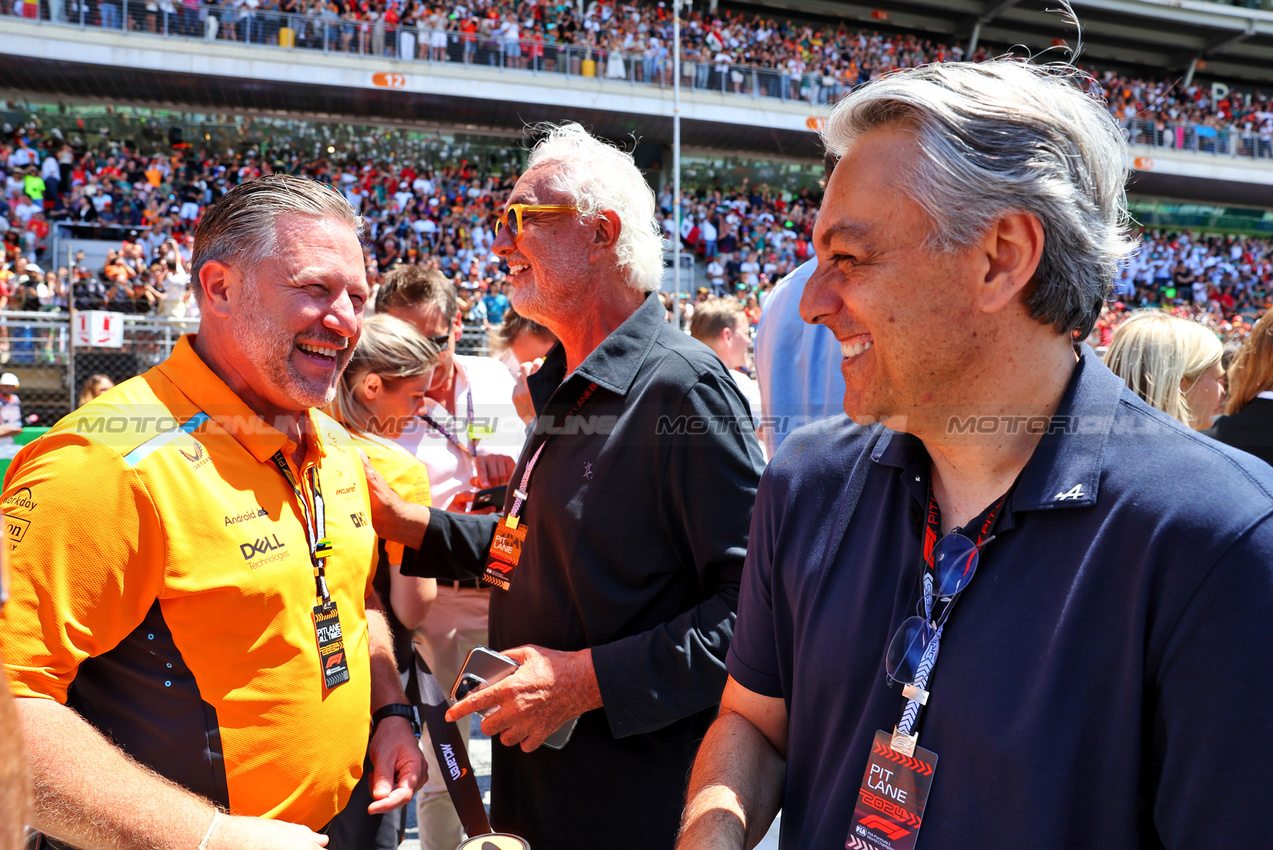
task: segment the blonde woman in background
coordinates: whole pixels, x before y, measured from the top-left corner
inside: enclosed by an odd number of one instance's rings
[[[1257,322],[1239,351],[1228,372],[1228,395],[1224,414],[1207,433],[1219,441],[1254,455],[1267,463],[1273,464],[1273,311],[1269,311]]]
[[[328,412],[343,424],[371,464],[393,490],[405,500],[424,505],[432,504],[426,465],[392,441],[415,422],[438,359],[436,347],[406,322],[384,313],[365,318],[361,338],[337,386],[337,392]],[[400,674],[414,676],[412,633],[422,622],[437,593],[435,580],[402,576],[403,546],[383,539],[379,541],[380,563],[372,582],[388,618]],[[366,810],[371,800],[364,775],[347,804],[328,829],[334,847],[397,848],[405,827],[403,808],[381,815],[368,815]],[[406,693],[414,699],[417,689],[409,682]]]
[[[1215,334],[1196,323],[1175,317],[1159,310],[1142,310],[1136,312],[1116,330],[1105,358],[1106,365],[1125,382],[1132,391],[1149,404],[1196,430],[1208,429],[1221,410],[1224,396],[1223,371],[1220,364],[1223,348]]]

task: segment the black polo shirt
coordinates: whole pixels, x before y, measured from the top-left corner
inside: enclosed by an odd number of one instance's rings
[[[495,745],[491,816],[495,825],[526,837],[535,849],[611,847],[644,850],[673,846],[686,781],[698,743],[715,717],[725,679],[724,657],[731,637],[751,510],[763,462],[745,401],[719,359],[708,348],[668,325],[658,296],[653,294],[569,376],[560,344],[529,383],[540,420],[519,461],[512,484],[520,484],[527,459],[547,440],[532,476],[521,517],[529,531],[509,591],[492,591],[489,641],[498,650],[529,643],[559,650],[591,649],[605,708],[582,716],[570,742],[561,752],[542,748],[530,753]],[[494,531],[495,517],[472,517],[434,510],[415,565],[403,570],[423,570],[434,558],[483,562]],[[576,414],[568,415],[592,384],[595,388]]]
[[[1218,418],[1210,429],[1204,432],[1215,439],[1253,455],[1266,463],[1273,464],[1273,398],[1256,397],[1238,413]]]
[[[972,582],[958,601],[945,630],[918,731],[920,745],[939,755],[918,848],[1171,848],[1268,846],[1268,825],[1256,815],[1267,802],[1273,751],[1273,640],[1273,469],[1186,428],[1140,401],[1085,347],[1053,423],[1021,473]],[[905,702],[900,688],[886,683],[884,656],[889,640],[920,599],[921,537],[930,463],[925,447],[912,437],[888,432],[873,451],[861,500],[850,518],[840,509],[839,496],[862,449],[864,431],[840,416],[796,430],[773,459],[759,489],[729,671],[746,689],[785,700],[790,723],[782,838],[784,848],[845,847],[874,732],[896,726]]]

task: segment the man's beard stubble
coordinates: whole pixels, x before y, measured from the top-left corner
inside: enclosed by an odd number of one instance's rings
[[[335,396],[337,383],[352,353],[347,348],[338,354],[336,370],[330,385],[320,389],[305,380],[296,369],[292,356],[296,343],[296,336],[277,325],[264,308],[257,285],[245,278],[238,309],[233,319],[232,334],[236,343],[251,362],[256,363],[266,383],[281,390],[300,409],[323,407],[330,403]],[[333,337],[320,340],[337,345],[347,344],[346,339]]]

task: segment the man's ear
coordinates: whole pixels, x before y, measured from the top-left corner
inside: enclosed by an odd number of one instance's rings
[[[201,267],[198,284],[203,288],[204,300],[201,312],[209,312],[220,318],[228,318],[231,314],[231,290],[235,289],[241,282],[237,271],[222,262],[210,260]]]
[[[990,227],[981,244],[986,261],[985,277],[981,284],[981,307],[984,312],[995,313],[1026,296],[1040,261],[1045,239],[1041,222],[1036,215],[1024,212],[1012,212],[1004,215]]]
[[[597,215],[593,244],[590,250],[590,259],[596,259],[612,251],[617,243],[622,227],[619,217],[614,211],[604,210]]]

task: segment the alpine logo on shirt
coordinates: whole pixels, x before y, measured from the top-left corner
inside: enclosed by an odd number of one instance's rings
[[[1078,500],[1084,498],[1086,495],[1081,484],[1077,484],[1066,491],[1060,492],[1054,496],[1055,501]]]

